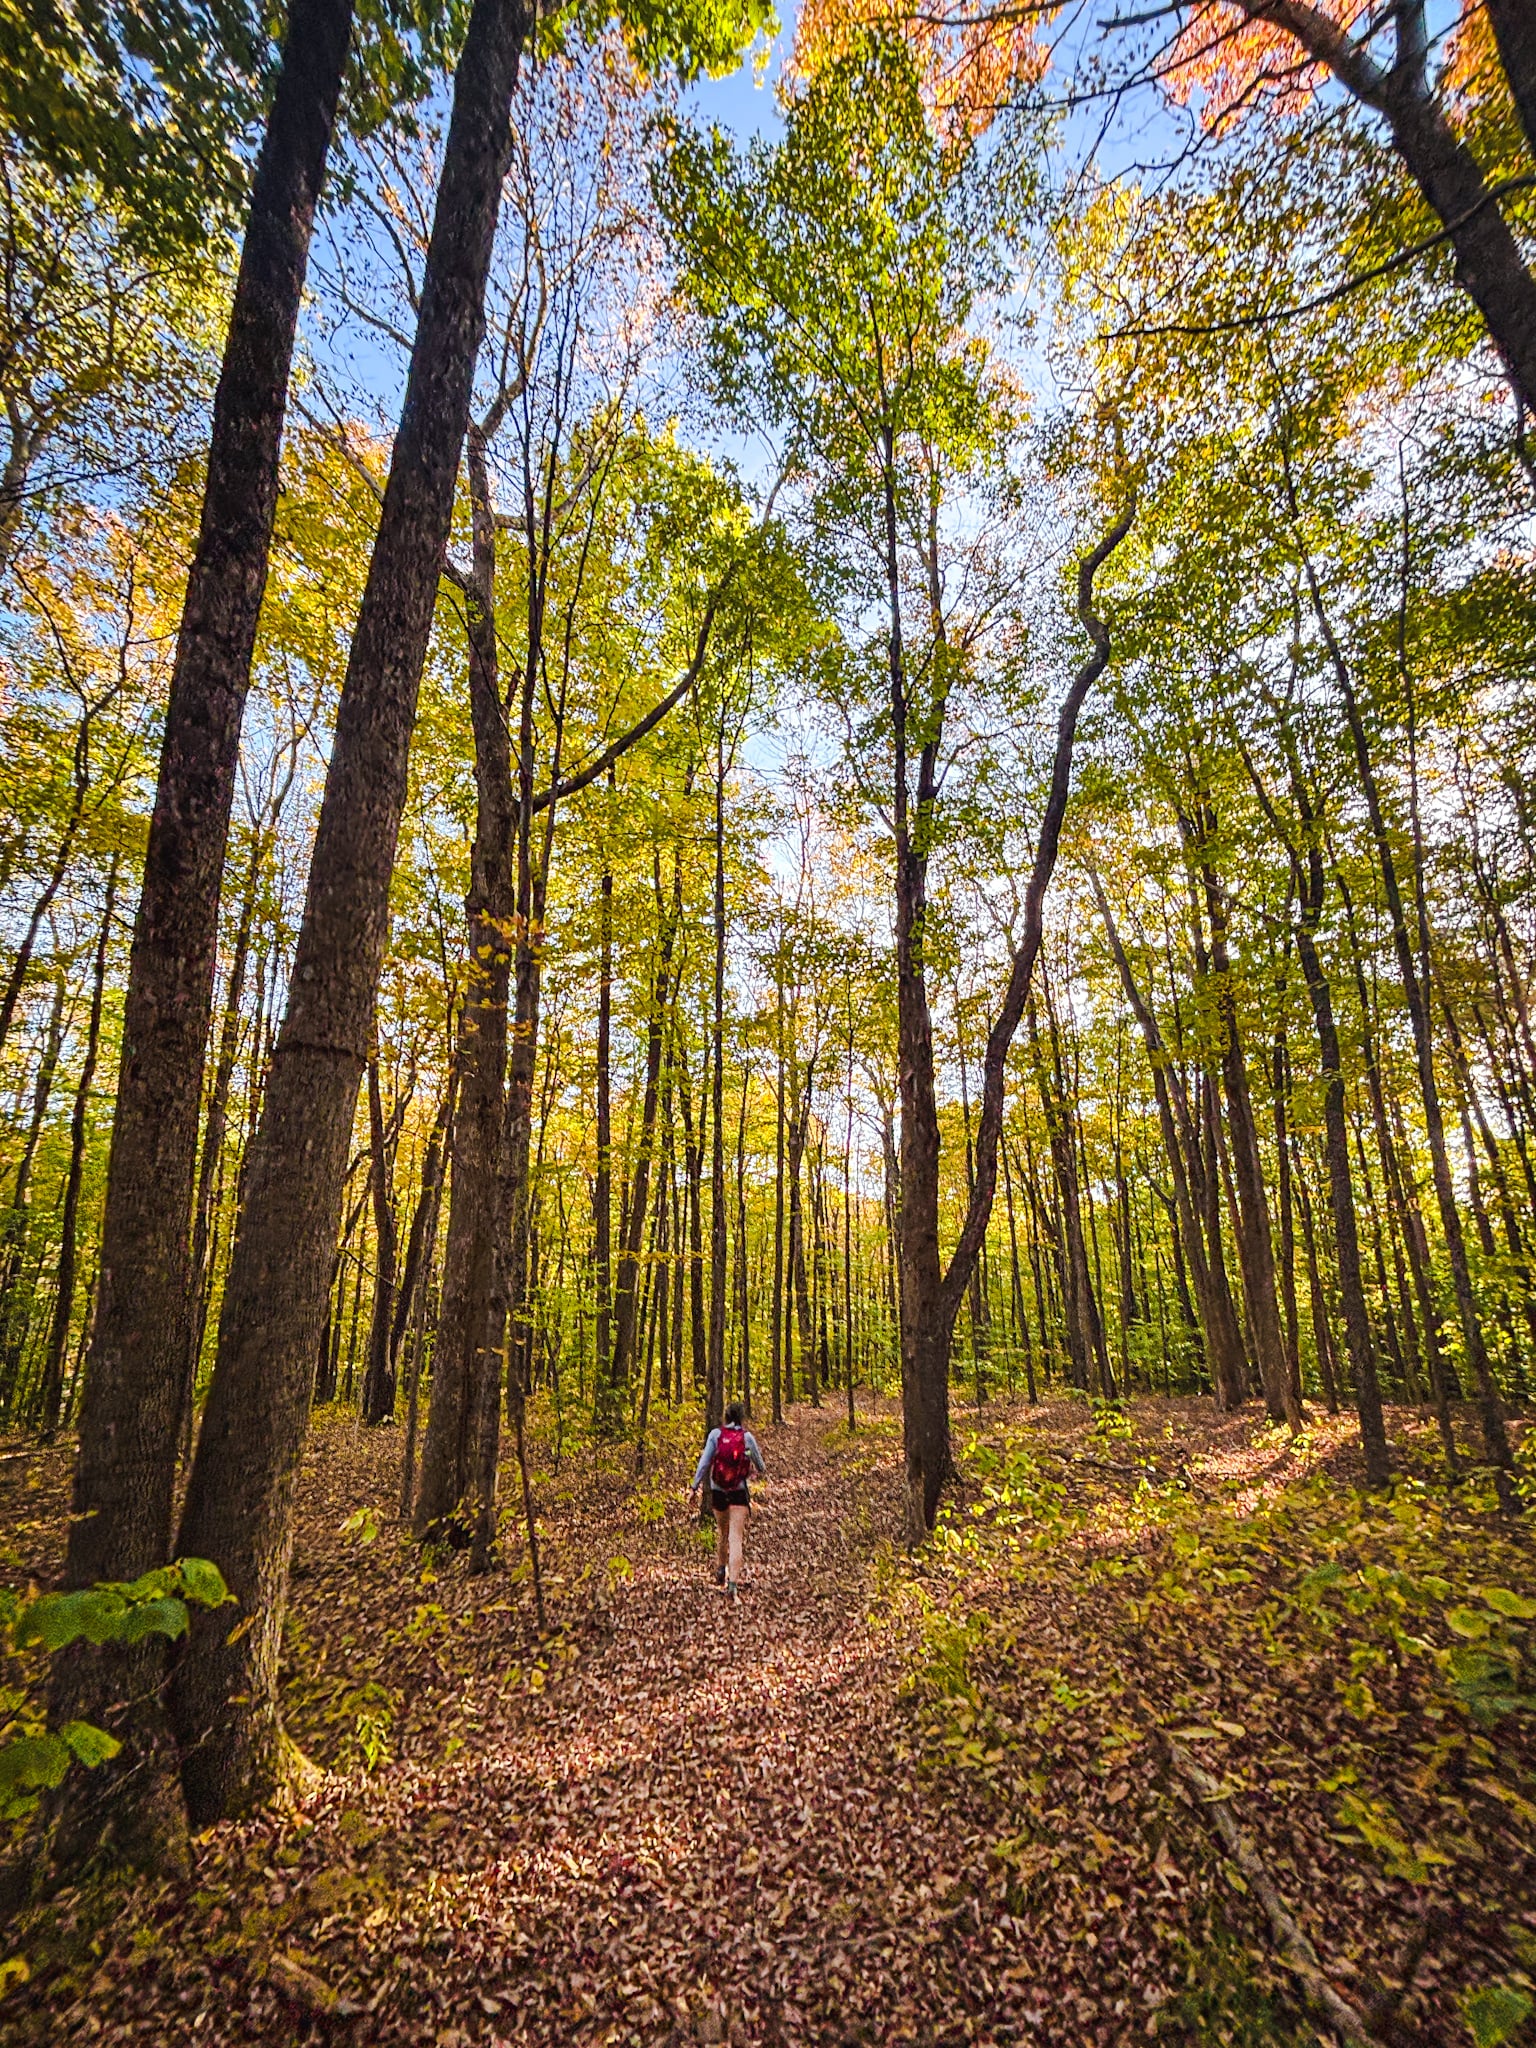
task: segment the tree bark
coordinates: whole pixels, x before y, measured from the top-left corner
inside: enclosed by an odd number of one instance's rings
[[[65,1030],[66,976],[61,967],[56,974],[54,992],[34,1080],[31,1113],[0,1240],[0,1415],[9,1420],[15,1405],[16,1385],[30,1322],[21,1286],[31,1207],[31,1182],[38,1147],[51,1098]]]
[[[671,907],[662,899],[659,872],[656,879],[658,915],[657,958],[648,1017],[644,1093],[632,1191],[620,1251],[614,1309],[614,1381],[627,1387],[634,1359],[639,1260],[647,1214],[671,976],[672,953],[681,918],[681,863],[675,869]]]
[[[178,1441],[189,1445],[196,1380],[204,1341],[213,1259],[213,1227],[220,1166],[227,1131],[229,1098],[240,1039],[241,1010],[260,870],[260,840],[255,836],[241,900],[216,1064],[204,1125],[194,1211],[191,1264],[191,1314]]]
[[[1303,1416],[1289,1375],[1280,1318],[1271,1222],[1227,942],[1229,898],[1208,854],[1216,822],[1203,799],[1200,812],[1185,833],[1197,863],[1209,929],[1210,966],[1221,1036],[1220,1057],[1227,1113],[1235,1215],[1248,1328],[1270,1418],[1299,1430]]]
[[[1324,1089],[1325,1144],[1341,1305],[1369,1485],[1384,1486],[1391,1476],[1373,1344],[1366,1307],[1352,1179],[1350,1171],[1343,1070],[1330,984],[1317,951],[1316,938],[1323,906],[1325,878],[1317,818],[1293,752],[1290,764],[1293,796],[1306,838],[1300,856],[1293,855],[1299,889],[1298,953],[1314,1017]]]
[[[470,431],[471,565],[464,596],[476,788],[476,822],[467,910],[466,986],[455,1057],[460,1095],[453,1125],[453,1167],[441,1305],[414,1527],[419,1536],[436,1536],[460,1546],[469,1539],[472,1514],[467,1509],[475,1467],[476,1417],[485,1418],[475,1394],[484,1361],[487,1307],[496,1251],[497,1186],[501,1170],[515,885],[513,869],[515,820],[510,739],[501,698],[495,614],[495,529],[484,443]]]
[[[95,955],[91,997],[83,1059],[72,1111],[70,1154],[60,1222],[60,1246],[54,1309],[41,1378],[39,1407],[41,1434],[49,1441],[57,1431],[63,1418],[65,1360],[75,1301],[78,1254],[79,1211],[84,1169],[89,1103],[98,1061],[108,951],[116,903],[118,860],[114,857],[109,871],[102,919]]]
[[[1139,988],[1097,872],[1090,866],[1087,872],[1126,996],[1141,1029],[1151,1070],[1165,1152],[1169,1162],[1180,1236],[1192,1276],[1198,1319],[1218,1406],[1226,1411],[1240,1405],[1244,1397],[1242,1341],[1223,1266],[1218,1274],[1207,1255],[1204,1224],[1191,1185],[1191,1170],[1203,1172],[1194,1147],[1187,1150],[1175,1117],[1175,1104],[1170,1088],[1171,1062],[1153,1011]]]
[[[1536,283],[1475,157],[1434,97],[1427,78],[1428,50],[1422,34],[1422,7],[1396,8],[1397,46],[1390,68],[1313,0],[1239,0],[1248,16],[1286,29],[1316,63],[1325,66],[1354,97],[1385,119],[1400,159],[1441,224],[1453,251],[1456,282],[1477,306],[1525,409],[1536,410]],[[1492,23],[1523,122],[1530,134],[1531,37],[1528,7],[1519,0],[1505,0],[1508,18],[1519,25],[1513,38],[1501,33],[1497,14]]]
[[[397,1235],[392,1189],[393,1148],[386,1134],[381,1095],[377,1047],[366,1062],[370,1136],[370,1191],[375,1220],[376,1270],[370,1321],[368,1358],[361,1395],[361,1411],[363,1423],[374,1426],[394,1418],[396,1389],[391,1337],[396,1279]]]
[[[721,702],[717,732],[714,804],[713,895],[714,942],[712,1012],[711,1282],[706,1400],[706,1424],[710,1430],[720,1425],[724,1409],[728,1242],[724,1131],[724,1040],[726,937],[724,802],[726,766],[724,742],[725,705]]]
[[[775,952],[776,1084],[775,1094],[776,1116],[773,1283],[771,1314],[771,1391],[772,1419],[775,1425],[783,1424],[783,1325],[785,1193],[785,1086],[783,934],[781,917],[779,945]]]
[[[1427,989],[1421,984],[1406,916],[1401,886],[1365,726],[1352,675],[1333,630],[1311,555],[1303,559],[1313,611],[1340,689],[1385,890],[1395,953],[1412,1029],[1433,1179],[1465,1348],[1474,1379],[1486,1454],[1504,1510],[1517,1513],[1521,1499],[1511,1480],[1512,1453],[1476,1303],[1444,1133],[1443,1114],[1435,1069]],[[1300,530],[1294,483],[1287,460],[1286,483],[1292,522]]]
[[[338,713],[284,1022],[277,1039],[225,1295],[218,1357],[183,1515],[182,1548],[220,1563],[248,1625],[234,1635],[222,1615],[197,1624],[173,1674],[172,1705],[182,1743],[188,1804],[196,1823],[251,1808],[281,1783],[285,1765],[276,1694],[277,1660],[292,1535],[292,1504],[355,1106],[370,1042],[417,693],[434,611],[484,319],[485,286],[512,141],[509,111],[531,17],[521,0],[475,0],[459,65],[404,405]]]
[[[128,976],[92,1338],[86,1365],[65,1584],[75,1589],[105,1578],[131,1579],[166,1560],[170,1546],[178,1421],[186,1358],[190,1228],[201,1088],[216,953],[219,897],[243,711],[268,562],[287,385],[317,199],[325,170],[351,33],[352,0],[293,0],[278,79],[257,168],[214,411],[200,533],[184,601]],[[111,1830],[111,1854],[123,1862],[180,1868],[186,1859],[183,1813],[171,1792],[171,1758],[153,1707],[130,1710],[143,1732],[109,1768],[72,1776],[53,1822],[51,1862],[67,1873]],[[124,1701],[153,1701],[160,1650],[153,1640],[119,1653],[91,1648],[55,1659],[51,1700],[55,1719],[82,1717],[127,1735]]]
[[[1493,33],[1505,74],[1529,147],[1536,153],[1536,16],[1527,0],[1484,0],[1485,13]]]

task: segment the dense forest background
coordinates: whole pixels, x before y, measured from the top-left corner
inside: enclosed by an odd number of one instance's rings
[[[283,28],[239,6],[125,8],[66,28],[6,20],[0,184],[0,1428],[78,1453],[63,1596],[115,1585],[117,1608],[60,1610],[46,1707],[13,1706],[27,1743],[97,1729],[11,1788],[64,1873],[98,1850],[174,1865],[187,1831],[268,1799],[288,1773],[277,1682],[300,1465],[312,1421],[392,1434],[389,1514],[472,1575],[527,1567],[543,1619],[537,1473],[568,1458],[637,1476],[736,1399],[764,1435],[806,1405],[856,1428],[901,1404],[903,1532],[922,1540],[957,1469],[950,1415],[1071,1397],[1111,1416],[1142,1395],[1258,1413],[1295,1438],[1321,1412],[1358,1419],[1358,1479],[1481,1483],[1513,1518],[1532,1482],[1520,1428],[1536,1372],[1536,734],[1535,726],[1536,40],[1524,5],[1219,0],[1118,20],[969,3],[941,21],[818,0],[784,34],[753,134],[710,125],[711,87],[774,31],[756,4],[413,11],[294,0]]]

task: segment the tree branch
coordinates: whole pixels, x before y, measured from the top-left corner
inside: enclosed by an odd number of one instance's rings
[[[961,1233],[942,1283],[941,1312],[950,1326],[962,1301],[988,1225],[996,1187],[998,1142],[1002,1128],[1006,1061],[1012,1039],[1023,1014],[1042,935],[1044,898],[1054,869],[1069,791],[1077,722],[1087,695],[1108,664],[1111,648],[1109,630],[1094,607],[1093,585],[1097,573],[1129,533],[1137,509],[1134,490],[1124,512],[1078,565],[1078,616],[1093,649],[1078,671],[1060,709],[1050,789],[1025,899],[1023,936],[1015,953],[1001,1008],[988,1036],[977,1134],[974,1185]]]

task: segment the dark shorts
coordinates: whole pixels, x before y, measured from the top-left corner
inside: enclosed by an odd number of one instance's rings
[[[716,1512],[722,1512],[732,1506],[750,1506],[748,1486],[744,1484],[739,1487],[724,1491],[711,1487],[711,1505]]]

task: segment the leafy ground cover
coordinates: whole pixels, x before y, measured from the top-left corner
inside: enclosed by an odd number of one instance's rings
[[[855,1434],[806,1409],[766,1443],[773,1470],[753,1523],[750,1590],[731,1608],[712,1589],[709,1548],[680,1506],[691,1440],[664,1437],[639,1481],[626,1454],[537,1460],[548,1627],[537,1629],[526,1557],[509,1541],[510,1571],[476,1582],[456,1559],[422,1560],[391,1519],[400,1447],[391,1435],[323,1421],[307,1462],[285,1685],[289,1725],[316,1766],[289,1812],[201,1837],[190,1882],[65,1900],[9,1929],[0,2042],[624,2043],[1298,2041],[1337,2038],[1215,1819],[1214,1790],[1335,1991],[1383,2043],[1525,2039],[1536,1960],[1536,1775],[1526,1671],[1536,1591],[1530,1537],[1501,1523],[1475,1486],[1449,1500],[1413,1477],[1417,1425],[1393,1419],[1410,1471],[1387,1501],[1357,1494],[1346,1427],[1321,1421],[1299,1443],[1193,1405],[1150,1401],[1094,1419],[1067,1403],[956,1419],[961,1484],[933,1545],[914,1561],[894,1551],[899,1422],[867,1414]],[[62,1538],[66,1465],[57,1451],[0,1462],[11,1578],[46,1580]]]

